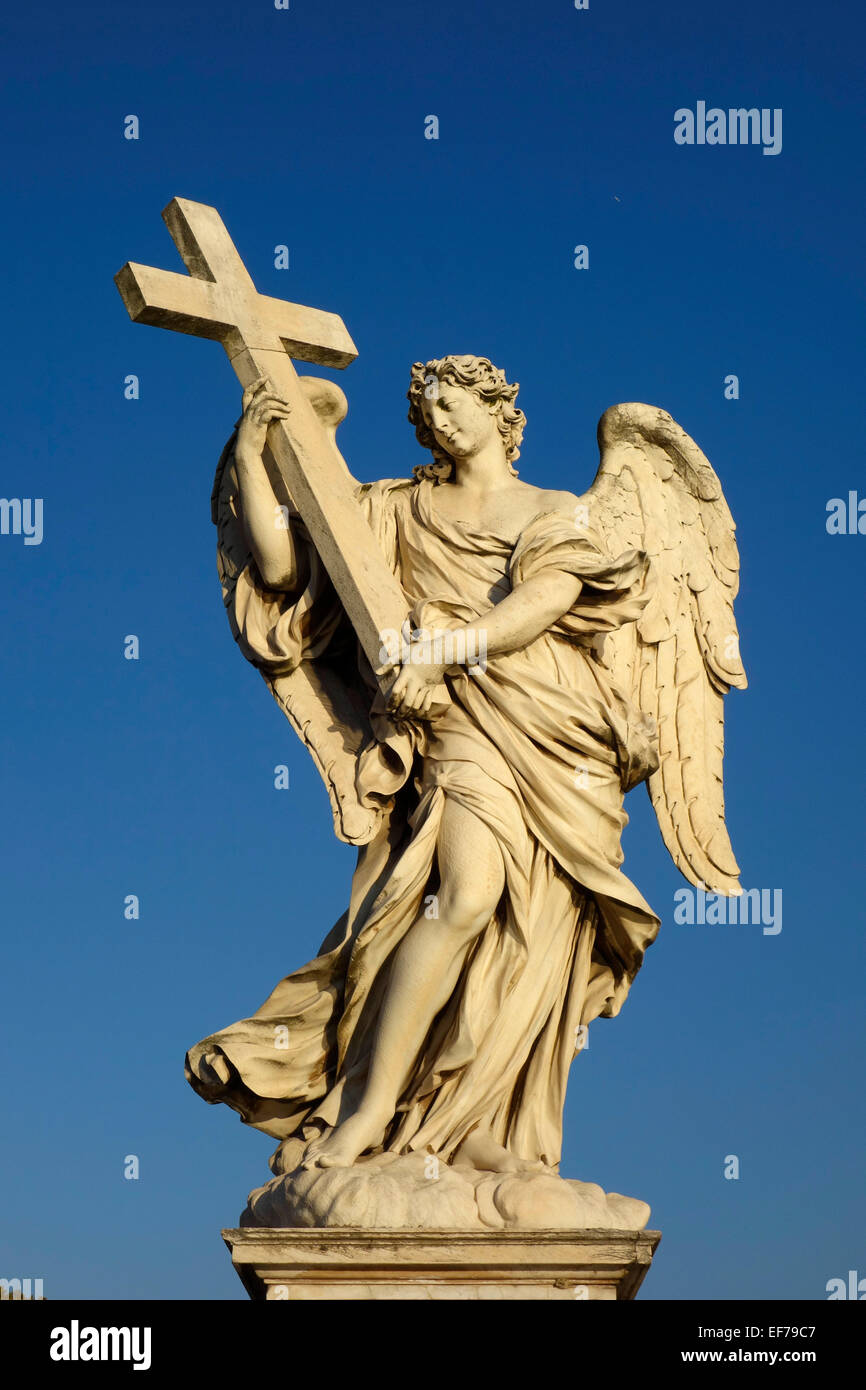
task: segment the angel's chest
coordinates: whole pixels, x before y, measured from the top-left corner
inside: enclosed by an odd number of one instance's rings
[[[440,502],[436,512],[436,519],[441,521],[449,531],[472,537],[484,538],[488,542],[494,542],[513,549],[527,519],[521,510],[506,504],[492,504],[482,510],[470,510],[465,508],[455,511]]]
[[[512,546],[496,538],[462,533],[453,537],[411,528],[400,534],[397,557],[399,577],[405,589],[416,597],[447,595],[456,599],[490,598],[491,594],[505,592],[511,587],[507,575]]]

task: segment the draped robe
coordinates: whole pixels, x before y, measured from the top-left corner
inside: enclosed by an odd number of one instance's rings
[[[361,1098],[392,956],[419,915],[436,913],[438,828],[449,796],[488,826],[502,854],[506,884],[496,911],[470,949],[453,994],[432,1023],[383,1140],[386,1151],[433,1151],[447,1160],[471,1131],[480,1126],[517,1156],[558,1165],[566,1084],[583,1025],[617,1013],[660,923],[622,869],[623,795],[658,766],[654,728],[613,683],[598,651],[603,634],[638,618],[650,596],[649,562],[640,551],[610,557],[593,534],[555,511],[537,516],[511,541],[441,515],[433,481],[387,480],[358,488],[357,498],[405,594],[413,628],[432,631],[476,622],[518,584],[550,569],[579,576],[583,587],[571,610],[520,651],[487,656],[482,669],[452,668],[446,679],[453,703],[440,719],[394,727],[362,657],[355,677],[368,702],[373,734],[357,759],[356,786],[360,805],[385,812],[378,835],[360,850],[348,909],[324,941],[316,958],[281,981],[254,1015],[197,1044],[187,1056],[187,1078],[207,1101],[228,1103],[249,1124],[280,1139],[307,1140],[350,1114]],[[266,591],[252,563],[241,575],[232,600],[239,644],[262,670],[286,670],[306,656],[323,654],[339,625],[339,605],[301,526],[298,543],[308,547],[305,588],[294,595]],[[230,1078],[221,1080],[206,1059],[217,1052]],[[274,1046],[279,1026],[287,1030],[287,1048]]]

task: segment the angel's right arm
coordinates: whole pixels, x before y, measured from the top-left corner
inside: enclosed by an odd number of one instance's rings
[[[249,546],[265,587],[270,590],[290,592],[297,588],[299,576],[298,558],[288,517],[276,496],[262,457],[268,426],[273,420],[288,418],[288,404],[274,394],[264,378],[244,391],[244,409],[235,446],[235,466],[239,491],[239,514]]]
[[[246,538],[265,587],[269,590],[291,592],[297,587],[299,570],[297,553],[291,526],[273,491],[262,457],[236,448],[235,460],[239,491],[238,510]]]

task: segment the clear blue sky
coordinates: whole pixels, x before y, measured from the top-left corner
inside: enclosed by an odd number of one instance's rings
[[[852,3],[593,0],[585,13],[566,0],[439,0],[432,6],[293,0],[288,12],[267,3],[142,3],[6,7],[3,26],[4,335],[7,348],[2,495],[45,499],[43,544],[1,535],[4,980],[1,985],[0,1276],[44,1277],[46,1297],[244,1297],[219,1236],[266,1176],[272,1142],[192,1094],[181,1070],[188,1045],[256,1008],[280,977],[309,958],[345,904],[354,852],[333,839],[328,801],[307,755],[230,638],[216,579],[209,502],[214,463],[240,408],[237,383],[218,345],[130,324],[112,281],[125,259],[181,268],[159,212],[174,194],[217,205],[261,291],[340,312],[361,354],[340,379],[351,401],[342,447],[359,478],[402,476],[420,459],[404,402],[409,363],[450,352],[486,353],[518,381],[528,420],[521,475],[542,485],[583,491],[596,470],[595,422],[610,403],[639,399],[668,408],[713,461],[738,524],[744,577],[737,612],[751,689],[728,698],[727,815],[745,886],[784,890],[782,932],[673,922],[678,876],[661,843],[642,788],[631,796],[626,869],[665,920],[621,1017],[592,1027],[589,1051],[573,1066],[562,1171],[649,1200],[664,1238],[642,1297],[823,1298],[827,1279],[866,1268],[863,1175],[863,537],[826,534],[827,499],[866,489],[862,445],[863,345],[862,12]],[[675,145],[673,112],[697,104],[783,109],[783,150]],[[273,790],[273,766],[290,765],[291,790]],[[140,636],[141,660],[123,660],[125,634]],[[124,1155],[140,1156],[140,1180],[123,1180]],[[141,920],[124,920],[123,898],[140,895]],[[290,246],[291,269],[274,269],[274,245]],[[140,400],[123,399],[126,374],[140,376]],[[140,140],[123,139],[125,115],[139,115]],[[440,140],[423,139],[426,115],[440,117]],[[573,268],[574,245],[589,246],[589,270]],[[740,377],[740,400],[723,398],[728,373]],[[729,1154],[740,1157],[739,1181],[722,1175]]]

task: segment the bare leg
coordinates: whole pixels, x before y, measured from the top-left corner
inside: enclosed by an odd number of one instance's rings
[[[359,1108],[325,1137],[309,1145],[303,1166],[350,1166],[363,1151],[380,1143],[433,1020],[452,994],[472,942],[487,925],[496,908],[504,885],[504,869],[498,844],[489,828],[467,809],[447,797],[437,847],[440,878],[437,919],[419,915],[396,952],[374,1040],[367,1083]]]

